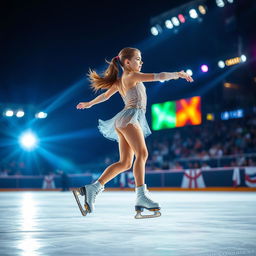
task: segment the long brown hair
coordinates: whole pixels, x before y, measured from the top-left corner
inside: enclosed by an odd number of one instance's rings
[[[124,63],[125,59],[131,60],[131,59],[135,54],[136,51],[140,52],[141,51],[135,48],[127,47],[128,48],[123,48],[116,57],[112,58],[110,62],[106,60],[106,61],[109,65],[105,71],[100,75],[95,71],[90,69],[89,70],[88,76],[91,83],[90,86],[96,93],[99,89],[109,89],[118,79],[119,70],[118,65],[121,65],[121,67],[124,67]]]

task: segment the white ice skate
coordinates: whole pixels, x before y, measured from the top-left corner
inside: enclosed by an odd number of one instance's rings
[[[73,193],[80,210],[82,215],[86,217],[87,213],[92,213],[94,209],[94,205],[96,196],[102,191],[104,190],[104,186],[102,186],[98,181],[94,183],[89,185],[83,186],[85,187],[76,188],[73,190],[72,191]],[[79,196],[84,196],[84,208],[83,208],[79,199]]]
[[[155,202],[148,197],[148,192],[146,184],[143,185],[135,188],[136,194],[136,201],[135,210],[137,213],[135,216],[136,219],[150,218],[159,217],[161,216],[159,204]],[[141,212],[143,212],[144,209],[155,212],[151,215],[142,215]]]

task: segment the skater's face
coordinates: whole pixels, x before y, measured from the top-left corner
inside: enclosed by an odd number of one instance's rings
[[[138,72],[141,71],[142,66],[143,62],[142,63],[141,53],[139,51],[135,51],[135,53],[133,57],[129,61],[128,58],[126,64],[128,69],[134,71]]]

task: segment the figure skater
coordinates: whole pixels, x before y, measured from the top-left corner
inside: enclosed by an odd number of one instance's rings
[[[144,73],[140,72],[143,64],[140,50],[133,48],[123,48],[116,57],[112,58],[111,62],[106,61],[109,65],[102,76],[91,70],[88,75],[91,83],[90,85],[93,90],[106,89],[107,91],[101,94],[94,99],[88,102],[81,102],[77,105],[77,109],[82,109],[89,108],[96,104],[106,101],[118,91],[124,102],[124,108],[111,119],[104,121],[100,119],[98,127],[103,136],[107,138],[118,142],[120,157],[119,161],[107,167],[97,181],[91,184],[72,190],[81,212],[84,216],[88,213],[93,212],[96,195],[100,192],[104,190],[104,185],[109,181],[119,174],[131,168],[135,154],[135,159],[133,167],[133,173],[135,180],[136,203],[135,208],[136,213],[135,218],[143,218],[156,217],[161,216],[159,204],[150,199],[145,180],[145,166],[148,155],[145,139],[151,132],[145,116],[147,100],[146,89],[143,82],[164,81],[174,79],[184,78],[189,82],[193,82],[193,78],[183,71],[179,72]],[[141,212],[145,209],[155,212],[151,215],[141,215]],[[85,203],[83,209],[78,196],[84,196]],[[122,70],[122,74],[119,77],[119,66]]]

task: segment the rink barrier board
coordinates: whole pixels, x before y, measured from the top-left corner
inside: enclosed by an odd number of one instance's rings
[[[146,170],[146,182],[148,187],[163,191],[166,190],[179,190],[190,191],[194,190],[203,191],[210,191],[214,190],[218,191],[222,190],[235,191],[239,189],[248,189],[251,191],[255,191],[245,184],[245,167],[232,167],[224,168],[199,169],[195,170]],[[14,190],[16,189],[20,191],[24,189],[35,190],[41,191],[43,183],[46,177],[47,176],[31,176],[15,175],[13,176],[0,177],[0,190]],[[132,190],[134,187],[134,178],[131,170],[119,174],[107,184],[106,188],[110,190],[123,190],[131,188]],[[94,182],[102,173],[85,173],[83,174],[72,174],[68,175],[68,187],[70,188],[79,187]],[[57,191],[62,189],[62,180],[60,175],[54,175],[54,187],[49,186],[45,189],[56,188]],[[239,184],[235,186],[234,183],[234,178],[235,168],[239,175]],[[200,178],[194,178],[196,175]],[[188,178],[190,174],[192,176]],[[194,181],[198,179],[198,182]]]

